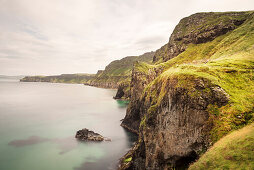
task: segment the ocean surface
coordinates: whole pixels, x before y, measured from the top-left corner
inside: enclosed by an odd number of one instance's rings
[[[20,82],[16,79],[0,78],[0,170],[100,170],[115,169],[119,159],[133,144],[137,137],[124,129],[120,125],[120,120],[124,118],[126,109],[126,103],[112,98],[116,92],[115,90],[105,89],[86,86],[79,84],[37,83],[32,83]],[[83,128],[87,128],[111,139],[111,142],[82,142],[75,139],[75,132]]]

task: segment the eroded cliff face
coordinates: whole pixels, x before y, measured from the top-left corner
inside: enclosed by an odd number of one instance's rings
[[[86,83],[83,84],[85,85],[92,86],[102,88],[117,89],[123,80],[131,78],[128,76],[109,76],[99,77],[95,76],[95,77]]]
[[[130,85],[130,97],[131,99],[127,109],[126,115],[121,124],[121,126],[122,126],[137,134],[138,134],[141,119],[143,116],[142,111],[141,113],[142,100],[140,100],[140,96],[142,95],[143,91],[148,84],[152,81],[162,72],[162,68],[152,68],[154,67],[148,68],[143,68],[148,70],[142,72],[142,68],[147,66],[141,63],[137,62],[136,62],[132,71],[132,77]]]
[[[149,87],[149,88],[142,97],[138,107],[142,120],[140,125],[140,138],[135,150],[131,153],[132,161],[129,166],[132,169],[146,169],[157,170],[175,168],[183,168],[196,159],[201,152],[207,149],[210,144],[209,133],[212,127],[212,121],[209,120],[209,114],[207,109],[211,104],[215,104],[220,107],[226,104],[229,100],[228,96],[224,90],[218,86],[213,84],[206,80],[193,77],[186,77],[184,86],[178,78],[171,78],[163,82],[161,81]],[[157,97],[157,101],[153,99]]]

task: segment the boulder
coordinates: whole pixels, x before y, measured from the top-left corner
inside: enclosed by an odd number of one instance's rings
[[[77,131],[75,137],[76,138],[82,141],[112,141],[108,138],[106,138],[99,134],[89,130],[85,128],[81,130],[79,130]]]

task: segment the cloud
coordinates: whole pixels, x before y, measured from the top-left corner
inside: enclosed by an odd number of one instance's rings
[[[194,13],[204,11],[221,11],[250,10],[254,6],[254,2],[250,0],[180,0],[176,1],[166,0],[67,0],[0,0],[0,74],[13,74],[11,75],[24,74],[32,75],[39,74],[54,74],[83,72],[94,73],[99,69],[103,69],[112,60],[119,59],[126,56],[137,55],[150,51],[158,49],[167,42],[175,26],[180,19]]]

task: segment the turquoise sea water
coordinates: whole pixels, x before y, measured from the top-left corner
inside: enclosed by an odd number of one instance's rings
[[[126,153],[136,139],[134,135],[124,130],[120,125],[120,120],[124,118],[126,107],[126,103],[111,99],[116,91],[114,90],[104,89],[75,84],[39,83],[26,83],[11,79],[0,79],[0,170],[61,170],[94,170],[115,169],[119,158]],[[93,143],[77,141],[74,136],[77,130],[87,128],[113,140],[111,142]]]

